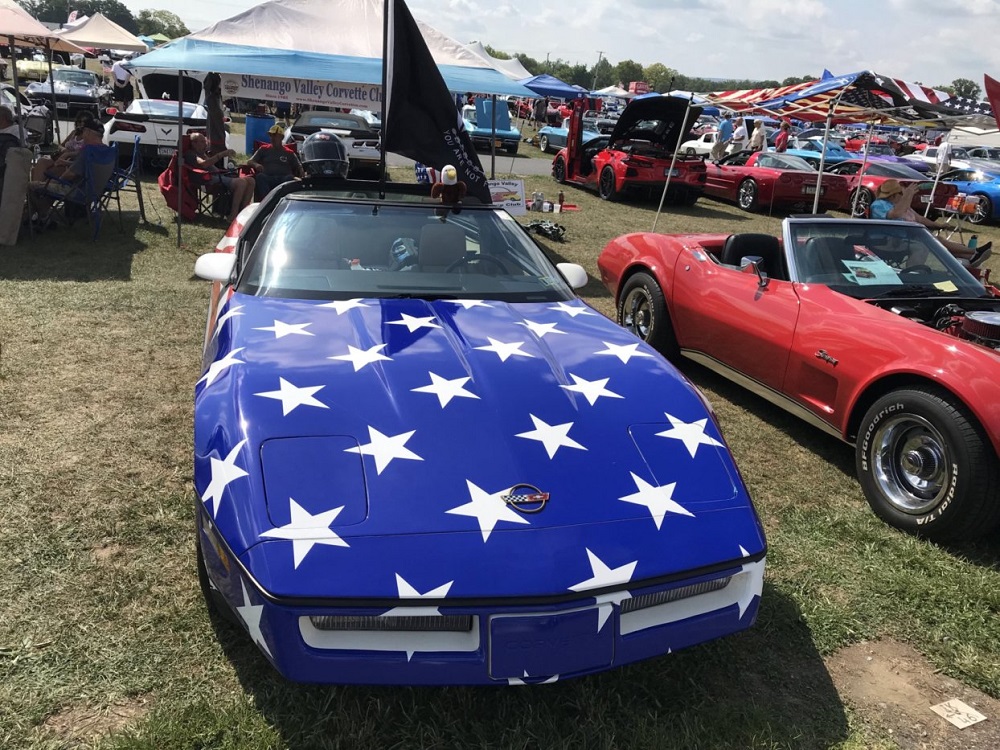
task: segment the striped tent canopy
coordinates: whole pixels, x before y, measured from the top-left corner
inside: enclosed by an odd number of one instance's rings
[[[738,111],[753,110],[770,112],[776,116],[808,121],[822,121],[832,112],[833,122],[879,122],[921,126],[941,125],[956,119],[992,118],[992,111],[988,103],[976,102],[921,85],[867,71],[841,76],[831,76],[815,81],[774,88],[718,92],[705,95],[713,103]]]

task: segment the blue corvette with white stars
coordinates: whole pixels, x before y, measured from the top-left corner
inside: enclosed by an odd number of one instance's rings
[[[395,684],[538,684],[610,669],[750,628],[760,603],[766,546],[762,526],[709,405],[693,385],[654,350],[574,296],[588,276],[578,264],[552,264],[515,219],[469,198],[458,213],[430,200],[428,186],[388,184],[384,198],[368,183],[306,181],[286,184],[240,214],[215,252],[199,257],[195,272],[213,284],[202,376],[195,389],[194,464],[199,575],[209,603],[244,628],[264,656],[288,679],[301,682]]]

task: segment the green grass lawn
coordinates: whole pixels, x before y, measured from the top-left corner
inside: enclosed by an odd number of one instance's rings
[[[319,687],[288,684],[274,672],[243,632],[207,614],[195,575],[192,470],[192,404],[210,285],[191,277],[195,257],[215,246],[224,225],[185,226],[180,248],[171,216],[151,183],[146,184],[149,225],[138,225],[133,206],[127,206],[123,232],[112,214],[94,244],[85,226],[49,231],[0,252],[0,748],[412,748],[904,748],[882,724],[848,704],[835,687],[827,659],[847,644],[889,637],[910,644],[944,674],[1000,698],[1000,539],[944,548],[897,533],[872,516],[854,479],[852,450],[694,365],[684,371],[709,395],[768,532],[770,551],[759,623],[747,633],[609,673],[544,687],[515,689]],[[611,298],[597,282],[596,258],[608,238],[652,226],[656,203],[611,204],[569,187],[565,199],[581,209],[554,217],[567,228],[566,242],[544,244],[552,259],[582,263],[593,277],[582,297],[612,315]],[[702,198],[694,208],[667,208],[658,231],[778,231],[779,217],[746,214],[729,205]],[[558,191],[549,177],[527,178],[526,190]],[[979,241],[1000,240],[1000,230],[986,228]],[[393,170],[395,180],[409,179],[407,170]]]

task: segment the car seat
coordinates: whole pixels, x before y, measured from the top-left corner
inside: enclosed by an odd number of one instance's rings
[[[724,243],[721,255],[721,263],[739,267],[743,257],[752,256],[760,256],[763,260],[763,268],[770,278],[785,280],[789,278],[783,251],[777,238],[771,235],[756,233],[745,233],[730,235]]]

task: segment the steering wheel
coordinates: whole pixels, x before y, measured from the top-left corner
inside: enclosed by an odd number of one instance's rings
[[[934,270],[929,266],[925,264],[916,264],[916,265],[904,267],[898,271],[900,276],[913,274],[914,275],[925,275],[934,273]]]
[[[499,259],[489,255],[465,255],[452,263],[446,269],[446,273],[450,273],[463,266],[473,263],[486,261],[492,264],[504,274],[508,273],[507,269]]]

